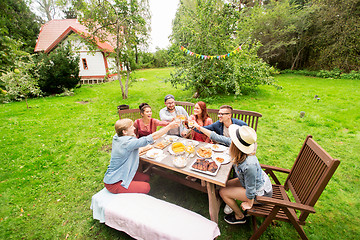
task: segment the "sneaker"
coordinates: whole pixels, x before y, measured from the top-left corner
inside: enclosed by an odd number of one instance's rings
[[[224,213],[227,214],[227,215],[232,213],[233,211],[233,209],[226,204],[224,208]]]
[[[242,224],[246,223],[246,216],[245,216],[241,219],[237,219],[235,218],[235,214],[228,214],[230,215],[226,215],[224,218],[225,221],[229,224],[235,225],[236,224]]]

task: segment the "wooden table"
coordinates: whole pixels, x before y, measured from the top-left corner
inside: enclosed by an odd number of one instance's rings
[[[191,170],[190,168],[191,164],[199,157],[195,153],[194,157],[188,159],[186,167],[182,168],[176,168],[173,164],[174,155],[171,155],[167,149],[171,147],[171,143],[169,146],[163,149],[164,154],[167,156],[159,162],[153,159],[147,157],[146,154],[140,156],[140,160],[148,163],[153,164],[151,171],[156,174],[178,182],[182,184],[200,191],[204,192],[208,194],[210,219],[217,223],[218,221],[218,217],[221,201],[221,199],[216,188],[216,184],[218,186],[225,187],[232,167],[232,163],[225,164],[221,165],[219,170],[216,176],[212,176],[207,174]],[[191,176],[201,180],[201,183],[197,182],[193,182],[184,178],[187,175]],[[198,142],[200,143],[196,146],[196,150],[200,147],[208,144],[209,143]],[[160,141],[164,140],[164,136],[156,141],[153,145]],[[174,174],[176,172],[180,173],[185,175],[181,176]],[[185,140],[187,139],[179,139],[179,141]]]

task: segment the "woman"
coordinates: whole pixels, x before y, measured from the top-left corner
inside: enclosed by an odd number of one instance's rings
[[[220,195],[229,208],[234,211],[223,218],[228,224],[242,224],[246,222],[246,217],[240,209],[235,200],[242,201],[241,206],[245,213],[247,209],[251,209],[254,203],[256,204],[256,196],[263,196],[272,197],[272,186],[269,178],[261,168],[258,160],[255,154],[249,155],[254,152],[256,145],[255,143],[257,138],[255,130],[247,126],[240,126],[233,124],[229,128],[230,137],[232,142],[229,151],[234,164],[234,168],[237,176],[238,177],[227,181],[226,187],[220,189]]]
[[[120,119],[115,124],[115,129],[116,133],[113,138],[110,165],[109,165],[104,177],[104,184],[108,191],[112,193],[148,193],[150,190],[149,180],[150,180],[149,176],[137,171],[139,164],[139,148],[155,142],[153,141],[164,135],[169,130],[176,127],[179,127],[179,123],[174,121],[170,123],[165,127],[147,136],[137,139],[134,132],[135,128],[131,119]]]
[[[194,114],[190,116],[188,120],[189,122],[194,121],[200,126],[205,126],[209,125],[213,123],[207,112],[206,103],[202,101],[199,102],[194,105]],[[210,142],[210,138],[203,134],[195,132],[197,131],[192,130],[191,133],[191,137],[194,141],[195,140],[203,142]]]
[[[139,105],[140,113],[142,117],[141,119],[137,119],[134,123],[135,131],[137,138],[143,137],[155,132],[158,126],[167,126],[170,122],[162,121],[152,118],[152,111],[150,106],[146,103],[143,103]]]

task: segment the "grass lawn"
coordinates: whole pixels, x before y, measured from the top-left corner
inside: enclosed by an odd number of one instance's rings
[[[133,82],[129,90],[129,98],[122,101],[120,87],[117,81],[98,85],[85,85],[75,91],[76,95],[68,97],[49,97],[29,100],[30,109],[26,108],[26,102],[17,102],[0,105],[0,147],[2,156],[0,170],[0,239],[132,239],[125,234],[112,229],[92,219],[92,212],[90,208],[91,196],[103,188],[102,180],[110,158],[109,148],[114,131],[114,124],[118,117],[116,107],[121,104],[127,104],[136,109],[141,102],[148,102],[153,108],[153,117],[158,118],[158,111],[164,106],[163,99],[167,93],[171,93],[179,100],[195,102],[190,91],[175,89],[163,80],[169,75],[171,69],[151,69],[137,72],[137,77],[147,80]],[[331,156],[340,159],[341,163],[315,207],[316,213],[310,215],[304,229],[310,239],[356,239],[360,233],[359,220],[360,212],[359,190],[360,134],[360,80],[341,80],[323,79],[286,74],[275,77],[283,89],[279,91],[270,86],[261,86],[256,93],[245,96],[214,96],[203,100],[208,103],[208,108],[217,108],[226,103],[237,109],[256,111],[263,114],[258,126],[258,148],[257,155],[261,163],[287,168],[291,167],[299,151],[306,136],[310,134]],[[208,217],[207,195],[153,175],[151,182],[151,195],[182,206]],[[224,222],[221,208],[219,223],[221,235],[218,239],[246,239],[252,235],[251,221],[241,226],[230,226]],[[262,235],[262,239],[299,239],[296,231],[289,223],[277,222]],[[305,111],[305,118],[299,118],[300,111]],[[319,101],[313,98],[316,94],[320,97]]]

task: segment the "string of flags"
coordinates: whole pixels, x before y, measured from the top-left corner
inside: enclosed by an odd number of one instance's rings
[[[240,46],[234,50],[224,55],[212,56],[199,54],[192,52],[186,48],[182,46],[181,45],[180,50],[191,56],[195,56],[196,58],[205,59],[203,60],[210,59],[217,59],[219,60],[224,59],[231,56],[235,54],[241,50],[241,46]]]

